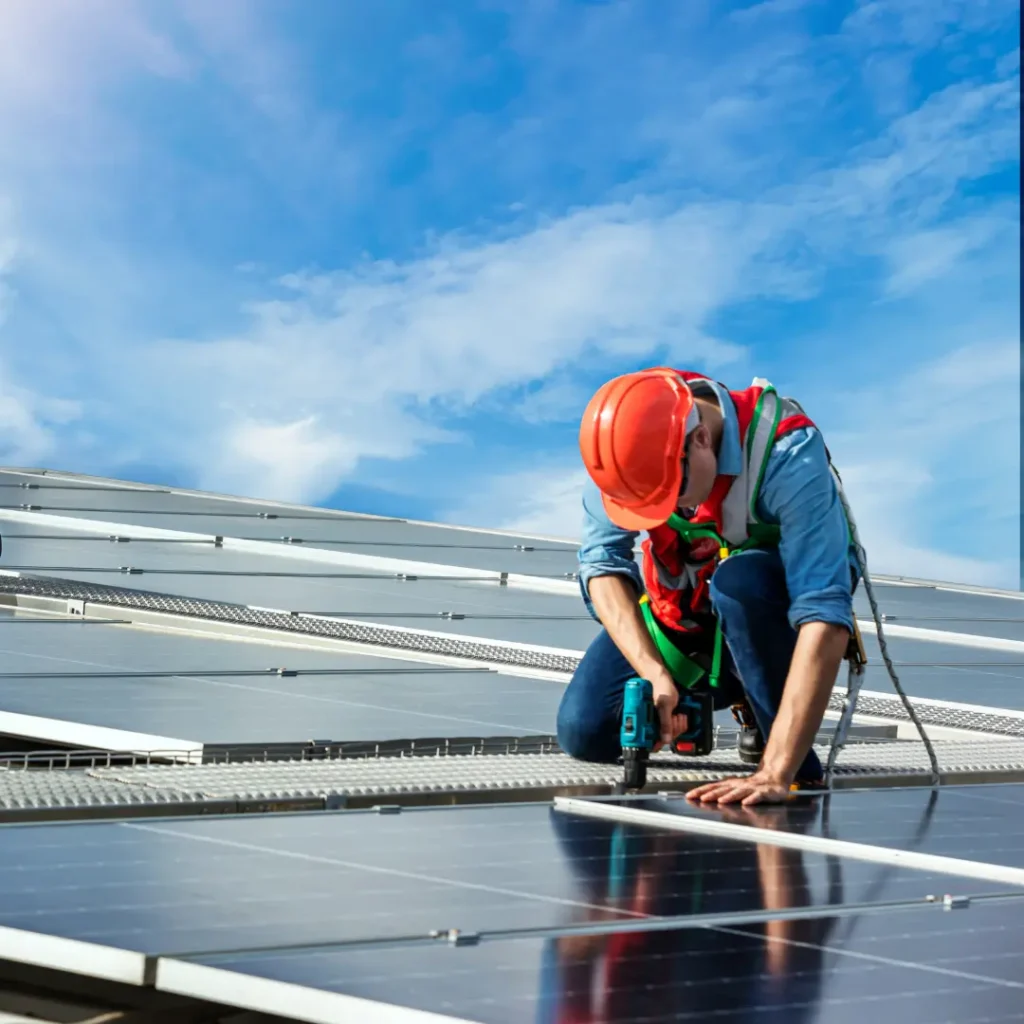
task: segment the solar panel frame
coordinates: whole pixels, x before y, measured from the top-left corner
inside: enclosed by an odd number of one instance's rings
[[[3,567],[25,566],[19,572],[180,596],[268,608],[329,614],[355,610],[364,620],[399,626],[413,625],[446,634],[583,650],[601,627],[585,613],[577,586],[569,581],[537,581],[538,585],[560,584],[561,591],[530,590],[516,585],[502,586],[496,573],[462,579],[446,578],[451,567],[441,564],[427,568],[403,562],[401,568],[415,578],[397,579],[394,571],[353,566],[321,564],[304,553],[287,558],[271,553],[177,546],[172,550],[152,550],[141,556],[118,545],[91,547],[88,551],[56,541],[22,542],[10,535],[4,538]],[[410,624],[410,612],[424,617]],[[447,613],[466,618],[444,618]]]
[[[666,830],[653,840],[648,830],[552,814],[547,804],[507,804],[472,808],[431,808],[394,815],[365,812],[267,814],[250,817],[165,819],[161,822],[1,826],[0,925],[19,936],[28,931],[52,937],[44,952],[58,959],[64,940],[87,944],[92,952],[91,971],[114,970],[101,956],[106,948],[147,956],[194,956],[257,947],[428,939],[431,933],[556,929],[615,918],[630,922],[658,914],[621,904],[621,891],[638,893],[656,871],[658,907],[670,915],[701,913],[735,921],[759,914],[766,908],[761,848],[754,843],[680,836]],[[923,902],[943,884],[944,878],[919,871],[887,871],[848,860],[837,880],[836,865],[817,855],[795,854],[785,862],[805,880],[793,891],[800,904],[833,910],[857,903]],[[5,943],[0,932],[0,958],[22,962],[16,937]],[[1005,885],[971,882],[970,891],[976,895],[1003,893]],[[66,958],[37,964],[74,971]],[[707,889],[703,897],[692,889],[698,878]]]
[[[1024,784],[1009,782],[988,785],[944,786],[936,790],[922,787],[836,791],[826,797],[796,794],[788,805],[767,805],[751,808],[701,806],[679,796],[614,798],[600,801],[615,806],[636,808],[699,821],[731,823],[753,830],[753,837],[767,830],[789,832],[824,842],[855,843],[898,851],[913,850],[922,854],[1018,870],[1024,884]]]
[[[1006,921],[1021,934],[1021,903],[980,902],[951,914],[935,907],[904,907],[803,920],[770,919],[747,925],[661,928],[623,933],[611,925],[582,945],[575,936],[483,940],[477,944],[266,952],[258,955],[206,957],[193,960],[162,958],[157,962],[155,985],[161,990],[221,999],[232,985],[239,1004],[255,1008],[257,998],[275,1000],[282,992],[317,994],[321,1020],[335,1020],[344,1003],[332,1003],[330,996],[373,998],[384,994],[405,1009],[455,1014],[455,1019],[495,1024],[554,1019],[556,1006],[574,992],[586,998],[599,967],[608,973],[600,979],[606,1020],[695,1021],[737,1014],[771,1022],[827,1019],[832,1024],[862,1021],[867,1010],[880,1022],[908,1020],[972,1022],[1017,1019],[1024,982],[1024,943],[1018,943],[1015,959],[1001,971],[973,965],[979,954],[990,954]],[[927,946],[937,938],[963,945],[972,955],[969,964],[947,966],[948,959]],[[889,932],[889,942],[902,943],[894,950],[880,950],[871,930]],[[951,1001],[956,1013],[945,1018],[934,1014],[945,999]],[[657,983],[671,957],[672,973]],[[628,967],[643,960],[645,975]],[[892,998],[900,1004],[885,1012]],[[930,999],[930,1013],[919,1010]]]
[[[414,739],[427,736],[518,735],[550,732],[562,690],[557,683],[507,671],[499,675],[493,667],[447,666],[413,658],[388,657],[386,652],[323,651],[293,646],[282,636],[278,645],[166,633],[132,627],[121,629],[114,642],[99,630],[64,634],[59,651],[39,648],[37,635],[0,634],[0,734],[30,738],[45,744],[68,743],[97,749],[201,751],[206,744],[295,743],[314,737],[337,741]],[[62,678],[39,678],[34,672],[46,672]],[[253,676],[229,677],[248,669]],[[279,678],[274,671],[299,674]],[[75,677],[81,670],[97,678]]]
[[[607,819],[739,839],[884,863],[898,864],[978,879],[997,880],[1012,886],[1024,886],[1024,868],[985,861],[886,846],[773,827],[766,822],[773,816],[767,814],[763,825],[724,820],[726,813],[696,807],[685,797],[666,793],[662,796],[588,797],[555,797],[555,810]],[[806,807],[808,801],[825,799],[821,797],[800,798],[798,794],[794,799],[794,807]],[[838,799],[844,794],[836,793],[826,799]],[[872,790],[875,795],[884,791]]]

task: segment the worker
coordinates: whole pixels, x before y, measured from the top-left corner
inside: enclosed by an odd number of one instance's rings
[[[685,729],[685,717],[675,713],[680,685],[711,687],[716,711],[730,707],[739,724],[739,757],[758,767],[749,775],[731,777],[694,788],[688,795],[695,801],[751,804],[784,800],[794,788],[813,789],[824,785],[823,768],[812,746],[854,630],[853,595],[859,575],[856,551],[822,434],[795,401],[781,397],[765,380],[737,392],[702,374],[659,367],[618,376],[598,389],[583,414],[578,443],[588,475],[583,494],[584,533],[578,556],[580,588],[588,613],[603,626],[586,651],[564,693],[557,716],[557,736],[563,751],[580,760],[612,764],[620,758],[619,729],[625,683],[637,674],[652,683],[660,724],[659,750]],[[640,533],[645,532],[640,566],[634,554]]]

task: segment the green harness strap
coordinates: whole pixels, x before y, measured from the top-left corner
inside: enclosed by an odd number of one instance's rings
[[[704,670],[695,662],[680,651],[665,634],[652,612],[646,593],[640,599],[640,607],[647,628],[661,656],[677,685],[686,688],[692,687],[704,674]]]
[[[756,504],[767,463],[767,456],[763,461],[751,496],[747,529],[748,539],[736,546],[730,545],[713,526],[692,523],[673,512],[666,523],[688,544],[700,539],[712,539],[718,544],[720,561],[753,547],[776,547],[780,541],[781,531],[779,526],[762,522],[757,513]],[[704,676],[704,670],[676,648],[651,610],[647,594],[640,597],[640,606],[646,626],[668,669],[678,685],[690,688]],[[713,657],[709,680],[711,688],[718,688],[721,671],[723,634],[720,623],[716,615]],[[775,393],[775,389],[768,384],[759,398],[747,433],[746,454],[749,459],[757,426],[762,417],[765,398],[770,393]],[[771,435],[773,439],[781,419],[781,400],[776,406],[773,418]],[[854,544],[852,528],[847,515],[847,528],[850,546]]]
[[[682,540],[688,543],[698,539],[711,538],[719,545],[721,560],[752,547],[774,545],[778,543],[781,529],[773,524],[753,523],[748,525],[748,539],[739,545],[732,546],[711,526],[692,523],[673,513],[667,522],[679,535]],[[687,688],[694,686],[704,675],[704,671],[698,664],[678,650],[665,633],[651,610],[647,595],[643,595],[640,600],[641,611],[650,635],[677,685]],[[721,672],[723,634],[720,623],[716,616],[712,664],[709,676],[709,686],[714,689],[718,688]]]

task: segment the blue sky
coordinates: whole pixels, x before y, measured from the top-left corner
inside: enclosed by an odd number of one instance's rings
[[[6,0],[0,21],[0,461],[575,538],[579,525],[578,417],[590,393],[607,375],[666,361],[711,373],[734,388],[762,375],[799,399],[822,428],[849,490],[874,570],[1017,587],[1019,560],[1019,12],[1011,0],[807,0],[649,2],[233,0]]]

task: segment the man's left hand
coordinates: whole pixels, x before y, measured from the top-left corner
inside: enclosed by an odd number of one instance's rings
[[[759,771],[749,776],[729,778],[708,783],[689,791],[686,795],[689,800],[702,803],[730,804],[739,802],[743,806],[749,806],[760,803],[783,803],[792,796],[790,789],[790,781],[763,771]]]

